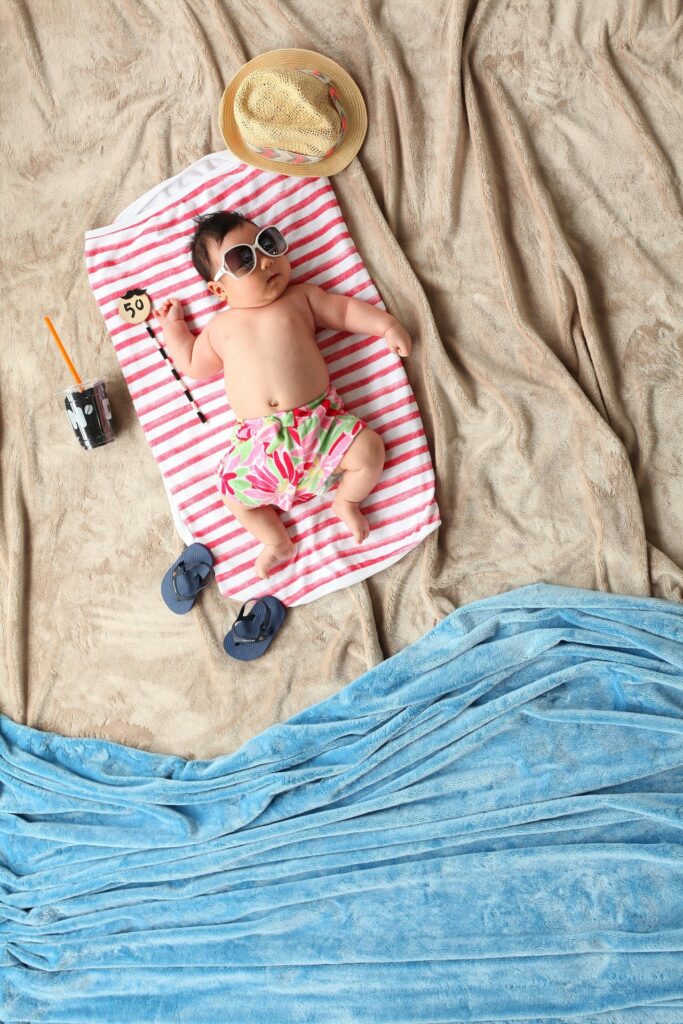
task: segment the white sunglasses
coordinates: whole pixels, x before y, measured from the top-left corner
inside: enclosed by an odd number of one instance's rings
[[[271,257],[281,256],[288,251],[288,245],[282,233],[275,226],[268,226],[263,228],[258,232],[254,244],[240,243],[230,248],[223,254],[221,266],[213,280],[216,281],[225,274],[237,279],[245,277],[255,269],[257,264],[257,249]]]

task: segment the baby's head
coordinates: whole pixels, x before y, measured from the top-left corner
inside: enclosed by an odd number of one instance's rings
[[[229,261],[230,269],[237,273],[236,277],[226,272],[218,273],[225,268],[224,256],[227,251],[243,244],[254,245],[257,235],[264,229],[236,211],[220,211],[195,217],[196,228],[191,244],[192,261],[197,271],[208,283],[209,291],[226,301],[231,307],[247,308],[267,305],[279,297],[289,285],[291,266],[285,255],[275,255],[276,245],[269,233],[261,240],[266,248],[274,250],[269,255],[257,248],[255,267],[251,252],[245,247],[231,254]],[[247,271],[253,265],[253,270]]]

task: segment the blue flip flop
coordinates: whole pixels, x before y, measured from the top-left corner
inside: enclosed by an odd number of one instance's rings
[[[177,614],[184,614],[191,609],[199,592],[210,583],[213,576],[213,557],[208,548],[198,543],[192,543],[173,563],[162,580],[161,589],[162,598],[171,611]]]
[[[257,599],[250,612],[244,615],[248,602],[243,605],[236,620],[224,639],[223,645],[226,653],[237,660],[248,661],[258,658],[268,649],[286,616],[286,607],[276,598],[269,595],[262,598]]]

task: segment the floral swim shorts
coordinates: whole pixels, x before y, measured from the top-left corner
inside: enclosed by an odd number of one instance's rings
[[[329,476],[333,475],[354,439],[366,426],[365,422],[345,411],[342,399],[333,387],[329,386],[326,392],[307,405],[261,417],[238,420],[231,431],[228,448],[217,468],[220,492],[248,507],[274,505],[285,511],[290,509],[295,502],[304,502],[327,490]]]

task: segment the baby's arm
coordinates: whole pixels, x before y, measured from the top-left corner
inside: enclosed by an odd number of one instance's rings
[[[352,333],[360,333],[384,337],[390,350],[401,356],[410,356],[412,343],[409,335],[393,316],[369,303],[336,293],[331,291],[327,292],[315,285],[305,285],[306,295],[317,326],[340,329]]]
[[[198,380],[213,376],[223,369],[223,361],[213,347],[209,333],[212,320],[196,338],[189,329],[184,319],[182,304],[179,299],[168,299],[155,311],[162,327],[165,344],[176,368],[182,374]]]

